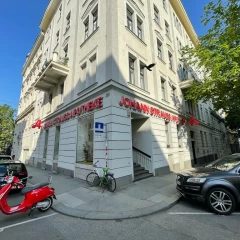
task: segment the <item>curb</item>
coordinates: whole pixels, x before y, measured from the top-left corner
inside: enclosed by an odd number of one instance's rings
[[[139,218],[147,216],[158,213],[165,210],[169,209],[179,202],[180,201],[182,197],[181,196],[175,200],[171,203],[168,203],[164,201],[162,201],[149,207],[141,208],[132,211],[115,213],[99,211],[91,211],[76,209],[68,207],[61,203],[55,204],[57,205],[51,206],[54,211],[67,216],[84,219],[87,220],[119,220],[128,219]]]

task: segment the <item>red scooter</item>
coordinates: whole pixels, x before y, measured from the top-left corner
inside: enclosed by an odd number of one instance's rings
[[[29,216],[31,216],[32,211],[36,209],[37,209],[41,212],[44,212],[50,209],[53,203],[53,198],[56,199],[54,189],[47,186],[52,183],[51,182],[52,179],[50,175],[48,182],[44,183],[37,184],[29,187],[26,187],[21,190],[21,195],[25,195],[25,199],[18,206],[10,207],[7,202],[7,197],[13,186],[23,185],[21,181],[16,177],[10,175],[5,178],[6,183],[0,190],[0,210],[3,214],[10,215],[15,213],[26,212],[31,209]],[[27,177],[30,179],[33,177]]]

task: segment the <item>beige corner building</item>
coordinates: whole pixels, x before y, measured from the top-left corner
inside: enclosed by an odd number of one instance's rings
[[[117,180],[119,186],[147,177],[160,175],[170,171],[176,172],[213,160],[229,152],[225,127],[219,114],[215,112],[211,102],[194,104],[183,97],[193,81],[201,81],[202,77],[192,68],[187,68],[180,60],[182,47],[186,45],[195,46],[198,40],[195,32],[180,0],[57,0],[51,0],[40,24],[40,32],[25,62],[22,73],[23,79],[14,139],[13,152],[17,159],[32,165],[83,179],[92,168],[91,163],[99,160],[98,166],[101,168],[107,165]],[[157,64],[148,69],[151,63]]]

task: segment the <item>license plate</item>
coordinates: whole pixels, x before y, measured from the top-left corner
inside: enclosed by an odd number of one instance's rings
[[[178,179],[177,181],[177,185],[181,185],[181,183]]]

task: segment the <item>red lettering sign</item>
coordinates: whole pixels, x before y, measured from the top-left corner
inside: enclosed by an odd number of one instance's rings
[[[171,114],[154,107],[148,106],[146,104],[140,103],[134,100],[132,100],[123,96],[122,97],[122,98],[120,102],[119,101],[120,106],[125,106],[126,108],[130,108],[134,110],[137,110],[141,112],[148,113],[153,116],[157,116],[157,117],[165,119],[170,121],[170,120],[177,123],[186,124],[186,120],[174,115],[171,115]]]
[[[195,120],[196,119],[192,116],[191,115],[189,121],[191,126],[195,125],[199,125],[199,122]]]
[[[40,130],[42,122],[41,120],[37,120],[37,122],[31,126],[33,127],[31,128],[35,128],[38,127]]]
[[[80,115],[87,112],[91,111],[95,109],[100,108],[103,106],[103,97],[98,97],[98,98],[92,101],[86,102],[88,103],[83,104],[72,110],[63,114],[62,115],[57,117],[52,120],[49,121],[44,124],[44,128],[47,128],[61,122],[63,122],[75,117],[76,115]]]

